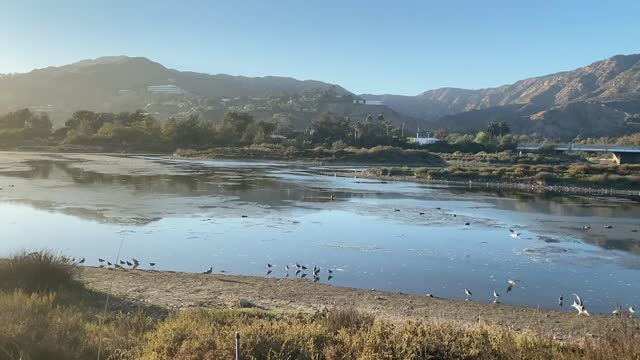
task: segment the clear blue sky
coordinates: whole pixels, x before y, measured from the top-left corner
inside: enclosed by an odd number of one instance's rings
[[[524,78],[575,68],[614,55],[640,52],[640,0],[607,1],[573,0],[526,1],[514,0],[423,1],[273,0],[194,1],[82,0],[0,0],[0,73],[18,72],[108,55],[145,56],[168,67],[199,72],[254,76],[277,75],[337,83],[356,93],[390,93],[414,95],[425,90],[446,86],[468,88],[497,86]]]

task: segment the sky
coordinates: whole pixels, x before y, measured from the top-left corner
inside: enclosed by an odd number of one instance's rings
[[[388,1],[330,0],[235,0],[231,1],[165,0],[142,1],[132,0],[0,0],[0,73],[24,72],[49,66],[58,66],[89,58],[117,55],[143,56],[177,70],[252,76],[278,75],[336,83],[355,93],[416,95],[426,90],[443,87],[478,88],[498,86],[522,79],[576,68],[618,54],[640,53],[640,1],[543,0],[539,1],[511,0]]]

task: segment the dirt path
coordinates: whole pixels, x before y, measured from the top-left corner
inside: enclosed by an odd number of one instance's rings
[[[279,311],[313,312],[336,307],[352,307],[390,321],[419,320],[455,322],[465,326],[480,323],[493,323],[508,327],[516,331],[539,330],[562,339],[600,334],[607,329],[610,317],[600,316],[583,317],[574,313],[502,304],[492,304],[458,301],[421,296],[339,287],[323,284],[315,284],[308,280],[296,279],[279,279],[244,276],[212,275],[134,270],[109,270],[87,267],[80,269],[79,277],[88,287],[107,293],[112,285],[111,293],[117,296],[159,306],[178,309],[195,307],[210,308],[223,308],[238,307],[241,297],[261,308]]]

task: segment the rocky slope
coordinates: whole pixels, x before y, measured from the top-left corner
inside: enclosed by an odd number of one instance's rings
[[[579,134],[611,135],[636,131],[640,130],[625,123],[630,114],[640,113],[640,54],[633,55],[618,55],[575,70],[522,80],[510,85],[493,88],[473,90],[445,88],[427,91],[416,96],[378,95],[364,95],[366,99],[377,100],[399,112],[434,121],[434,126],[441,126],[453,130],[475,131],[485,126],[488,121],[507,120],[516,129],[522,131],[536,131],[545,136],[560,137],[572,137]]]

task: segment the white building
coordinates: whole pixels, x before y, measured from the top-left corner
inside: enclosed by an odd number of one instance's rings
[[[186,94],[186,91],[175,85],[169,84],[167,85],[159,85],[147,86],[146,90],[150,93],[157,94],[170,94],[179,95]]]
[[[422,137],[422,138],[417,135],[417,137],[413,138],[413,143],[415,143],[421,145],[427,145],[436,143],[440,140],[438,138],[430,137]]]

